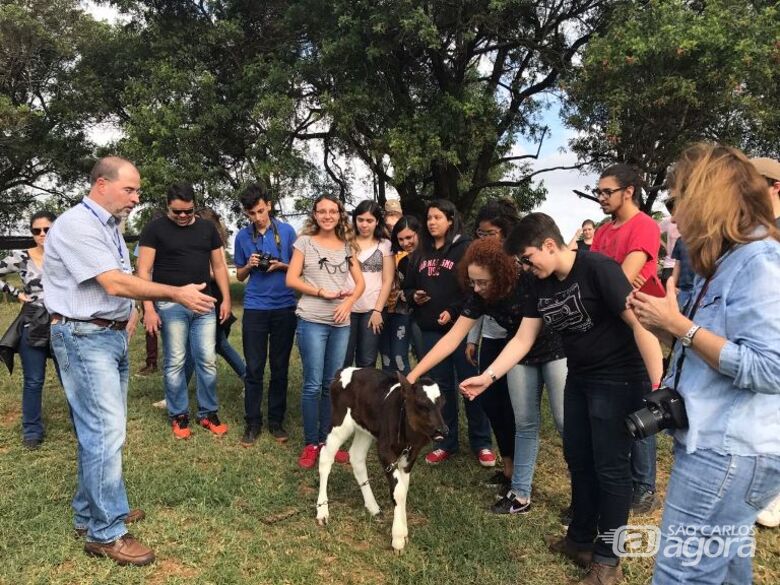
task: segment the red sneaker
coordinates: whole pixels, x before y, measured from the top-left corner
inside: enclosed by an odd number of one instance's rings
[[[304,448],[300,456],[299,455],[298,463],[301,468],[308,469],[312,468],[316,463],[319,451],[319,445],[309,444],[304,447]]]
[[[481,466],[486,467],[494,467],[496,463],[496,458],[493,452],[489,449],[482,449],[477,453],[478,460]]]
[[[191,435],[191,430],[189,427],[189,417],[185,413],[176,417],[172,421],[172,428],[175,439],[188,439]]]
[[[348,451],[338,449],[334,459],[336,463],[345,464],[349,463],[350,459]],[[325,448],[325,443],[320,443],[319,448],[321,450]]]
[[[228,430],[228,426],[220,421],[216,413],[211,413],[199,420],[200,425],[218,436],[224,435]]]
[[[426,463],[431,465],[435,465],[443,462],[450,458],[451,454],[443,449],[435,449],[429,453],[425,458]]]

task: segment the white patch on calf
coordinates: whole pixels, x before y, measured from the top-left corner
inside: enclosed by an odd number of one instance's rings
[[[340,376],[340,380],[342,388],[346,388],[351,381],[353,374],[360,368],[353,367],[349,367],[342,370]]]
[[[422,387],[424,392],[431,402],[435,402],[437,398],[441,396],[440,390],[438,385],[434,383],[435,384],[429,385],[423,385]]]
[[[400,383],[397,383],[390,387],[390,388],[386,395],[385,394],[384,400],[386,400],[390,395],[393,391],[400,387]]]

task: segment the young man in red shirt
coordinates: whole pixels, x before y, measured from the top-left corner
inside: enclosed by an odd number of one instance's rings
[[[608,168],[602,173],[595,193],[604,212],[612,216],[612,220],[597,229],[591,248],[591,252],[598,252],[615,260],[620,264],[624,273],[633,286],[646,293],[657,296],[664,296],[665,291],[657,275],[657,261],[660,248],[660,229],[652,218],[640,210],[641,192],[641,178],[633,168],[624,164],[617,164]],[[634,488],[632,512],[646,514],[659,506],[656,494],[656,440],[654,436],[634,442],[631,452],[631,463]]]

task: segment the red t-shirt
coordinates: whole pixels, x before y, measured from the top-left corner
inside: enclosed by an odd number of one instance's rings
[[[656,296],[664,296],[665,292],[657,276],[657,259],[660,247],[660,228],[651,217],[641,211],[619,227],[614,227],[613,222],[606,223],[596,231],[591,248],[592,252],[598,252],[611,258],[621,264],[630,253],[636,251],[644,252],[648,258],[640,273],[647,281],[640,291]]]

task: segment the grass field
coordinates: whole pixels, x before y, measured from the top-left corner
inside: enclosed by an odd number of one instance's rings
[[[21,446],[20,423],[21,365],[12,376],[0,371],[0,584],[209,584],[341,584],[488,585],[565,583],[583,573],[545,550],[541,537],[559,533],[558,513],[568,502],[568,481],[561,453],[561,443],[546,415],[531,514],[524,517],[497,517],[486,512],[494,493],[481,484],[488,475],[465,451],[437,469],[419,463],[412,475],[409,503],[410,541],[403,555],[395,556],[389,547],[392,516],[388,491],[373,451],[369,464],[371,482],[383,511],[383,520],[369,519],[349,467],[335,466],[330,485],[331,521],[327,528],[317,527],[314,516],[318,479],[316,470],[301,471],[295,462],[302,443],[299,400],[300,367],[296,348],[291,373],[287,427],[292,437],[287,445],[278,446],[266,432],[254,448],[244,449],[238,443],[243,427],[242,385],[221,359],[219,363],[220,416],[231,428],[222,440],[197,427],[190,441],[174,442],[164,412],[151,407],[163,395],[161,376],[130,377],[127,444],[124,453],[125,478],[131,504],[146,509],[147,519],[131,528],[135,535],[156,550],[157,563],[145,568],[121,568],[106,560],[86,557],[81,543],[73,538],[69,504],[75,484],[75,440],[69,425],[63,394],[50,367],[45,389],[44,410],[47,438],[41,449],[29,453]],[[755,583],[773,585],[780,582],[780,530],[758,532]],[[649,559],[629,559],[623,563],[627,583],[649,583],[652,565]],[[665,487],[671,462],[669,438],[662,438],[659,450],[659,484]],[[143,364],[143,333],[132,339],[132,373]],[[0,304],[0,327],[4,331],[19,307],[12,304]],[[660,512],[635,523],[659,523]],[[231,341],[240,348],[240,327],[235,327]],[[465,429],[461,427],[461,442],[465,445]]]

